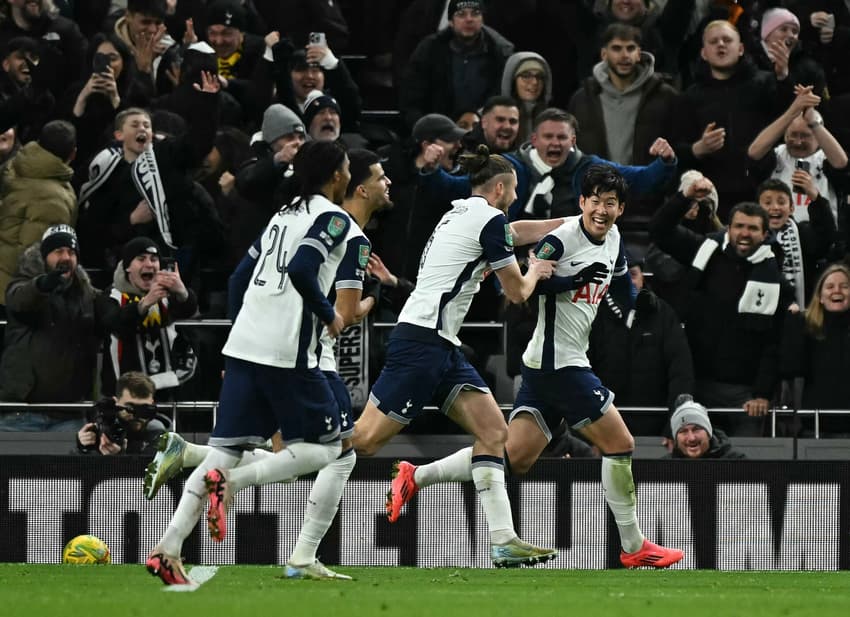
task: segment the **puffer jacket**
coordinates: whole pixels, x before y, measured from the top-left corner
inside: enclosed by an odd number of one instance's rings
[[[76,225],[77,215],[77,200],[70,182],[73,172],[71,167],[35,142],[30,142],[24,146],[3,171],[0,181],[0,270],[0,304],[5,304],[5,291],[16,269],[18,258],[28,246],[40,240],[43,233],[50,226],[60,224]]]

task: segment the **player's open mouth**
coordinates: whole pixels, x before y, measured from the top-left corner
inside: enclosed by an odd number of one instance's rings
[[[146,134],[142,133],[143,134],[138,134],[135,139],[136,142],[140,144],[144,144],[146,143],[148,139]]]
[[[147,281],[151,281],[153,280],[155,276],[155,272],[153,271],[145,271],[147,272],[142,272],[140,276],[142,280]]]

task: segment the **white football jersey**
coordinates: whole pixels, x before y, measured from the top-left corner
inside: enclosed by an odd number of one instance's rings
[[[481,195],[452,201],[453,208],[445,214],[437,225],[422,253],[416,286],[400,313],[398,321],[434,330],[441,336],[455,345],[461,345],[457,334],[485,274],[489,270],[498,270],[515,262],[513,241],[507,219],[501,211],[490,205]]]
[[[266,365],[284,368],[315,368],[318,364],[319,336],[325,325],[311,312],[287,275],[287,266],[300,247],[311,247],[321,255],[322,260],[317,277],[318,288],[326,298],[332,288],[338,267],[346,250],[346,240],[352,221],[345,211],[321,195],[312,195],[307,206],[297,205],[283,208],[272,217],[261,237],[260,254],[244,296],[242,305],[223,350],[224,355]]]
[[[613,277],[629,275],[618,229],[614,224],[602,242],[595,241],[584,231],[580,216],[567,217],[563,224],[541,240],[536,247],[535,254],[541,259],[558,260],[554,276],[559,277],[572,276],[591,264],[598,262],[605,264],[610,271],[601,283],[589,283],[578,289],[568,290],[559,293],[539,295],[538,319],[531,339],[523,355],[523,363],[531,369],[554,370],[569,366],[589,367],[587,352],[590,330],[599,305],[603,299]]]
[[[791,177],[796,168],[797,160],[807,162],[809,166],[809,172],[812,176],[819,193],[828,199],[834,219],[838,221],[838,200],[835,192],[824,172],[824,166],[826,162],[826,156],[823,150],[819,149],[809,157],[798,159],[789,155],[786,144],[781,144],[774,149],[776,156],[776,166],[770,178],[782,180],[788,187],[793,189]],[[804,222],[810,220],[808,209],[811,200],[807,194],[797,192],[792,190],[793,219],[797,222]]]
[[[335,290],[342,289],[362,289],[371,249],[371,244],[353,218],[345,241],[346,247],[345,253],[338,267],[334,287],[329,297],[329,301],[333,304],[335,300]],[[321,349],[319,368],[323,371],[337,371],[337,364],[334,352],[334,339],[328,334],[327,329],[323,329],[320,337]]]

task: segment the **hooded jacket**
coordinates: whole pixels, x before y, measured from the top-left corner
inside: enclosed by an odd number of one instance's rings
[[[606,159],[629,165],[644,165],[651,162],[649,148],[657,137],[672,138],[673,113],[678,94],[676,90],[656,75],[654,69],[654,56],[642,51],[635,81],[622,92],[615,88],[610,79],[606,62],[600,62],[593,68],[593,75],[585,80],[582,87],[572,96],[567,109],[576,116],[580,130],[578,140],[582,149]]]
[[[520,117],[517,143],[522,143],[529,139],[532,131],[534,118],[542,111],[548,107],[552,98],[552,73],[549,63],[540,54],[533,52],[516,52],[507,59],[502,75],[501,88],[501,94],[515,99],[519,103]],[[544,88],[539,99],[533,103],[521,101],[517,94],[515,86],[515,73],[518,66],[528,59],[536,60],[543,66],[544,76]]]
[[[104,306],[98,292],[93,288],[85,270],[78,265],[71,286],[48,293],[41,292],[36,285],[36,278],[45,273],[45,263],[40,252],[40,244],[34,244],[25,250],[19,261],[18,268],[7,290],[6,303],[8,321],[4,333],[5,348],[0,363],[0,400],[34,403],[59,402],[73,402],[91,398],[92,394],[97,355],[104,332],[102,327]]]
[[[77,200],[70,181],[74,171],[65,162],[43,148],[36,142],[30,142],[24,146],[3,171],[0,181],[0,259],[0,304],[5,304],[5,291],[15,271],[19,257],[27,247],[40,240],[43,233],[50,226],[60,224],[75,225],[77,217]]]

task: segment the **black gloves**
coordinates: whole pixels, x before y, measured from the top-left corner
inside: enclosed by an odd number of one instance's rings
[[[375,304],[378,304],[380,300],[381,288],[381,280],[370,274],[366,274],[363,284],[362,299],[366,299],[368,297],[373,297],[375,300]]]
[[[639,291],[635,301],[635,311],[640,314],[651,313],[657,311],[658,305],[658,301],[656,296],[651,290],[644,288]]]
[[[609,270],[607,266],[600,262],[596,262],[587,266],[572,276],[575,289],[578,289],[591,282],[598,284],[602,283]]]
[[[39,291],[46,293],[50,293],[62,284],[63,280],[63,275],[69,270],[65,268],[58,268],[45,274],[38,276],[35,280],[35,284]]]

